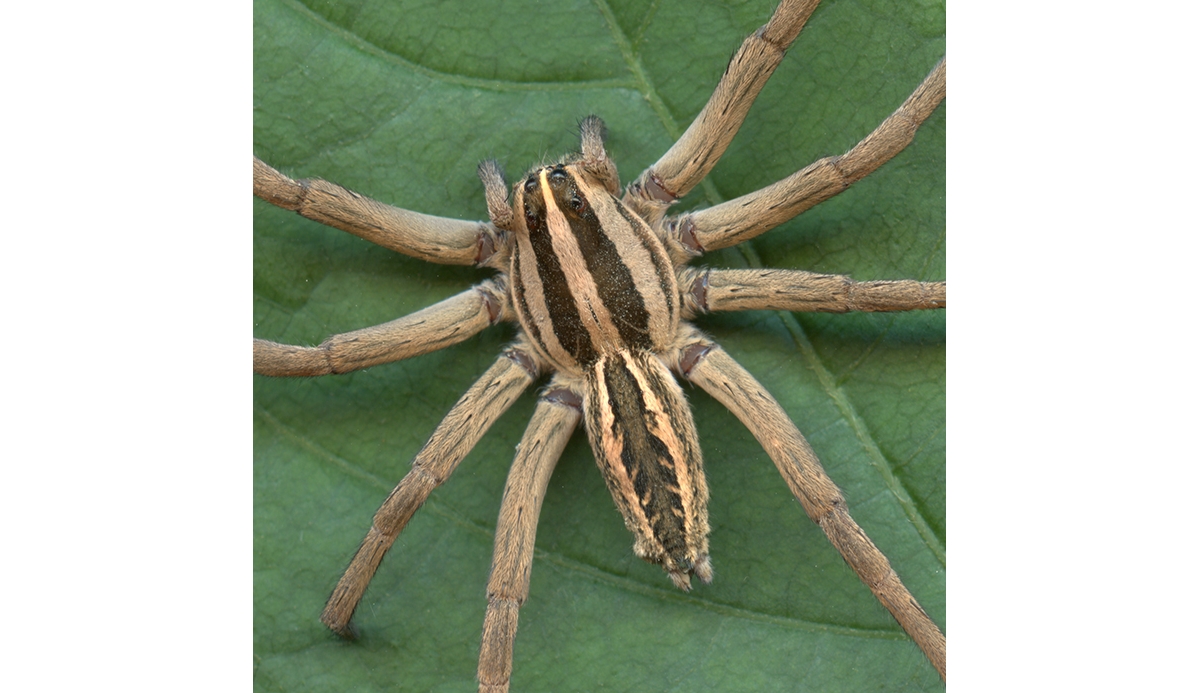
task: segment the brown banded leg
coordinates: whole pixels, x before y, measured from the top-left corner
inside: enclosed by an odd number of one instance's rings
[[[568,441],[581,418],[581,400],[578,394],[563,388],[555,378],[541,399],[518,447],[518,452],[508,475],[497,525],[491,573],[488,584],[488,606],[484,622],[478,673],[480,693],[503,693],[508,691],[511,676],[513,647],[520,607],[527,598],[537,523],[549,478]]]
[[[442,349],[465,340],[499,321],[514,319],[507,292],[499,279],[485,281],[468,290],[407,316],[379,325],[332,336],[316,347],[291,346],[260,339],[254,339],[254,371],[262,375],[275,376],[314,376],[347,372],[417,356]]]
[[[830,275],[797,270],[759,269],[734,270],[683,267],[678,273],[681,292],[690,315],[708,312],[754,310],[784,310],[798,312],[901,311],[946,308],[946,283],[903,280],[857,282],[844,275]]]
[[[946,673],[946,638],[903,584],[883,554],[849,515],[844,497],[822,467],[808,443],[779,404],[754,378],[722,349],[698,333],[679,352],[678,370],[724,405],[750,430],[776,465],[793,494],[803,506],[807,515],[818,524],[849,565],[920,648],[944,680]]]
[[[815,8],[820,0],[783,0],[767,23],[744,41],[731,60],[708,102],[687,130],[663,156],[628,186],[625,201],[636,209],[644,208],[641,203],[660,203],[664,206],[685,195],[711,171],[740,127],[752,104]]]
[[[843,155],[820,159],[789,177],[757,191],[698,212],[683,215],[668,222],[670,236],[697,254],[736,245],[767,231],[848,188],[903,150],[911,141],[917,129],[944,99],[946,91],[945,57],[943,58],[907,100],[874,131]]]
[[[254,157],[254,195],[277,206],[294,211],[307,218],[348,232],[391,250],[439,264],[471,265],[484,262],[489,254],[487,250],[499,244],[495,230],[490,224],[427,215],[384,204],[332,183],[319,179],[292,179]]]
[[[342,637],[354,637],[350,620],[382,558],[416,511],[435,488],[445,481],[497,418],[506,410],[537,376],[541,366],[527,346],[519,343],[505,352],[458,401],[435,430],[429,440],[417,455],[409,472],[392,491],[374,516],[372,526],[330,597],[321,616],[322,622]]]

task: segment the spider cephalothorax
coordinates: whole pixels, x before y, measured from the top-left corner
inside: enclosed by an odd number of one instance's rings
[[[621,191],[616,167],[604,150],[604,125],[594,116],[583,119],[581,154],[531,171],[509,192],[496,163],[480,165],[490,221],[483,223],[432,217],[384,205],[322,180],[292,180],[255,158],[255,193],[265,200],[410,255],[445,264],[475,264],[497,269],[497,276],[415,314],[378,326],[333,336],[314,349],[255,340],[255,371],[267,375],[318,375],[353,370],[423,354],[461,341],[500,321],[517,321],[518,337],[448,413],[378,512],[370,530],[327,604],[321,620],[341,635],[352,635],[351,617],[381,560],[416,510],[519,394],[544,374],[551,375],[510,470],[497,527],[478,676],[481,690],[507,690],[519,607],[527,596],[536,522],[551,470],[572,432],[582,421],[608,489],[634,538],[635,554],[662,567],[678,588],[690,589],[690,576],[712,580],[706,484],[695,423],[676,377],[688,380],[729,408],[757,437],[808,514],[944,676],[945,639],[846,509],[846,503],[791,420],[763,386],[688,320],[702,312],[729,310],[899,311],[945,307],[945,282],[865,281],[795,270],[727,270],[688,267],[688,261],[705,252],[743,242],[836,194],[898,153],[945,96],[945,63],[941,62],[903,105],[864,141],[844,155],[821,160],[772,186],[702,211],[666,217],[667,208],[705,178],[739,127],[752,101],[813,9],[816,2],[784,0],[770,22],[743,43],[703,112],[668,153]]]

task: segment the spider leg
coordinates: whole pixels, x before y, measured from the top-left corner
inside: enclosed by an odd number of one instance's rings
[[[439,350],[465,340],[499,321],[515,319],[501,278],[497,277],[410,315],[379,325],[331,336],[316,347],[291,346],[260,339],[254,339],[254,371],[262,375],[275,376],[313,376],[347,372],[404,359]]]
[[[696,254],[736,245],[761,234],[835,195],[872,172],[904,149],[912,140],[917,129],[944,99],[946,91],[946,67],[944,57],[904,103],[875,130],[843,155],[823,158],[775,184],[707,209],[683,215],[668,222],[669,235]]]
[[[478,671],[479,693],[503,693],[508,691],[511,676],[513,647],[520,608],[528,595],[536,529],[542,503],[551,473],[581,418],[581,399],[579,394],[559,385],[557,377],[540,399],[531,421],[522,439],[506,482],[496,533],[492,567],[487,590],[488,606],[484,622]]]
[[[708,312],[754,310],[784,310],[798,312],[900,311],[945,308],[947,283],[906,280],[857,282],[847,276],[822,274],[798,270],[764,269],[735,270],[683,267],[678,274],[687,316]]]
[[[454,405],[416,457],[410,470],[390,494],[374,516],[372,526],[330,597],[321,616],[322,622],[343,637],[355,637],[349,622],[382,558],[416,511],[435,488],[445,481],[493,423],[516,399],[537,376],[542,364],[525,343],[518,342],[498,358],[488,370]]]
[[[740,127],[752,104],[815,8],[820,0],[783,0],[767,23],[746,39],[732,58],[708,102],[679,140],[655,163],[628,186],[625,202],[639,208],[646,204],[664,206],[682,197],[704,178],[715,165]]]
[[[292,179],[254,157],[254,194],[261,199],[315,221],[346,231],[391,250],[435,263],[464,265],[483,264],[503,242],[491,224],[453,219],[422,214],[384,204],[329,182],[319,179]]]
[[[696,331],[678,353],[677,369],[729,409],[753,434],[774,462],[793,494],[803,506],[807,515],[818,524],[848,564],[920,648],[945,680],[946,652],[945,636],[903,584],[884,555],[850,516],[843,496],[825,472],[812,449],[781,406],[754,378],[722,349]]]

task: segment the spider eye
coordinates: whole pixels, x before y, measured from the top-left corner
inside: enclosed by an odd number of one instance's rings
[[[576,194],[573,194],[569,196],[567,201],[569,206],[577,213],[581,213],[586,207],[586,201],[580,196]]]
[[[533,194],[537,191],[538,185],[536,178],[530,176],[526,181],[524,185],[525,192],[529,194]]]
[[[560,168],[556,168],[549,174],[549,178],[552,185],[562,185],[567,179],[567,174]]]

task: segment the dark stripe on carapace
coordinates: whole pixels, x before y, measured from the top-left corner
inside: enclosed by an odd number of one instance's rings
[[[617,356],[604,361],[604,383],[614,418],[612,436],[624,442],[620,455],[622,465],[632,484],[645,517],[666,554],[678,562],[687,561],[687,549],[683,501],[678,491],[679,483],[675,470],[677,465],[686,461],[673,459],[669,447],[647,428],[647,417],[655,415],[649,413],[637,377],[629,371],[624,358]],[[661,402],[671,401],[670,394],[659,391],[652,393]]]
[[[525,196],[525,205],[535,214],[527,215],[526,222],[546,305],[546,311],[558,341],[576,362],[585,366],[594,363],[599,354],[578,312],[577,304],[553,246],[549,231],[545,224],[546,212],[541,195],[537,193]]]
[[[594,282],[600,299],[611,315],[624,346],[636,349],[651,349],[653,345],[649,329],[650,317],[644,301],[635,284],[630,268],[625,264],[612,240],[605,231],[583,193],[575,176],[568,172],[570,182],[564,186],[551,188],[554,198],[567,221],[578,244]],[[593,189],[593,194],[611,195],[603,189]],[[572,196],[577,201],[571,205]]]
[[[636,233],[646,254],[654,264],[659,283],[660,289],[667,298],[666,302],[669,313],[669,323],[674,325],[676,318],[676,304],[672,297],[679,292],[675,282],[674,270],[669,260],[663,252],[655,252],[656,248],[661,247],[657,239],[650,237],[652,233],[647,225],[628,208],[614,197],[614,201],[619,202],[615,206],[617,210]]]

